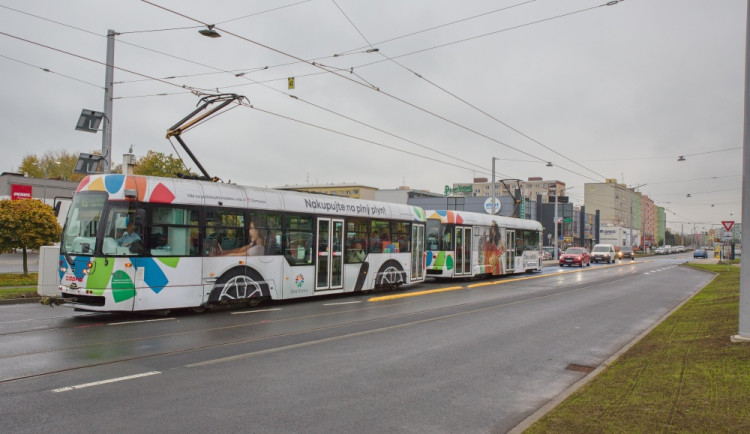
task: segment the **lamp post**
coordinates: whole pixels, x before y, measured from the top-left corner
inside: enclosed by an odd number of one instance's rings
[[[633,197],[636,189],[648,184],[641,184],[631,188],[633,189],[630,194],[630,220],[629,225],[630,227],[629,244],[631,247],[633,244]],[[646,227],[642,226],[641,231],[641,238],[644,244],[644,250],[645,248],[645,228]],[[641,206],[642,222],[643,220],[643,215],[644,213],[643,200],[641,196]]]
[[[554,251],[553,258],[559,259],[559,255],[558,251],[559,247],[559,238],[561,234],[558,233],[558,207],[559,199],[558,201],[559,193],[557,186],[557,183],[555,183],[555,192],[554,215]]]
[[[39,165],[43,171],[44,176],[43,191],[43,203],[46,204],[46,198],[47,180],[48,178],[47,173],[47,169],[45,166],[40,163]],[[56,161],[53,163],[59,165],[61,161]]]
[[[43,203],[46,204],[46,198],[47,178],[47,172],[46,167],[42,166],[42,167],[44,174],[43,194]]]
[[[495,162],[497,159],[496,157],[492,157],[492,174],[491,195],[491,215],[494,216],[495,214],[495,181],[496,183],[495,176]]]

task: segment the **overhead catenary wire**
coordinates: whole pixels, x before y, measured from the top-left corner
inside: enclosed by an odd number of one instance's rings
[[[437,153],[444,155],[451,158],[455,158],[445,153],[398,136],[381,129],[342,115],[324,107],[302,100],[304,102],[320,109],[339,116],[344,117],[349,120],[390,135]],[[160,93],[141,96],[136,97],[157,96],[164,96],[178,94],[183,94],[192,92],[191,88],[184,85],[179,85],[166,81],[173,77],[157,78],[135,73],[143,80],[158,81],[180,87],[188,90],[183,92],[167,93]],[[232,73],[225,70],[186,59],[137,45],[137,44],[124,43],[146,50],[188,62],[197,64],[209,68],[215,69],[222,73]],[[32,41],[29,41],[22,38],[17,38],[37,45],[81,58],[83,57],[41,44],[37,44]],[[59,22],[54,23],[70,27],[97,36],[102,36],[95,33]],[[464,160],[458,159],[464,163],[478,167],[486,171],[484,167],[469,162]],[[114,68],[122,71],[136,73],[118,66]],[[123,96],[114,98],[117,99],[134,98],[134,97]],[[268,88],[286,95],[290,95],[269,87]],[[103,62],[93,61],[102,65],[107,65]],[[35,16],[37,18],[44,19],[46,18]],[[93,59],[84,58],[88,61]],[[208,91],[204,88],[203,91]],[[6,34],[8,36],[13,36]]]
[[[414,55],[470,41],[494,35],[501,33],[526,27],[582,13],[591,11],[603,7],[612,6],[625,0],[614,0],[607,3],[578,10],[518,25],[494,31],[433,46],[400,54],[395,56],[391,56],[390,59],[395,59]],[[359,68],[369,66],[388,61],[385,59],[357,66]],[[147,2],[147,0],[140,0]]]
[[[360,47],[342,52],[333,56],[337,57],[347,55],[352,53],[374,45],[379,46],[391,42],[413,36],[464,22],[483,17],[496,13],[501,12],[531,3],[535,2],[537,0],[529,0],[520,3],[501,8],[475,15],[463,18],[439,25],[413,32],[399,36],[376,42],[373,45],[368,42],[368,46]]]
[[[507,127],[528,138],[533,141],[565,158],[568,158],[561,154],[542,144],[534,139],[512,127],[506,124],[485,112],[470,104],[464,100],[452,93],[448,92],[444,89],[436,85],[430,81],[425,79],[428,82],[458,99],[483,113],[484,114],[501,123]],[[518,4],[488,12],[483,14],[477,15],[460,20],[456,20],[456,21],[439,26],[437,27],[442,27],[456,23],[464,21],[489,14],[526,4],[531,2],[524,2]],[[349,22],[357,31],[364,40],[369,44],[369,42],[367,39],[343,10],[334,0],[333,2],[339,10],[346,18]],[[203,66],[208,68],[208,65],[205,65],[165,53],[139,46],[135,44],[129,44],[134,46],[168,56],[176,58]],[[568,14],[561,15],[543,20],[537,21],[540,22],[546,21],[548,20],[570,15],[575,13],[579,13],[584,11],[593,9],[596,7],[583,10],[576,11]],[[525,152],[520,150],[507,144],[498,141],[498,143],[516,151],[524,153]],[[558,163],[558,167],[562,169],[578,175],[583,176],[582,174],[576,172],[561,166]],[[390,59],[400,66],[412,72],[419,77],[424,79],[423,77],[400,64],[394,60]],[[589,169],[584,167],[570,159],[567,160],[572,162],[592,172],[603,178],[603,176]],[[543,162],[546,160],[539,157],[534,156],[528,153],[525,153],[533,158],[537,158],[539,161]],[[614,1],[607,4],[598,6],[598,7],[610,5],[615,4],[620,2],[618,1]],[[380,89],[368,82],[367,85],[374,89],[379,91]],[[65,25],[69,27],[84,31],[86,30],[81,29],[61,23],[57,24]],[[177,13],[174,11],[168,10],[171,12],[187,18],[185,15]],[[165,96],[164,92],[159,94],[153,94],[156,96]],[[199,22],[203,25],[208,25],[198,20],[193,19],[193,21]],[[150,2],[144,1],[155,6],[160,7],[160,6]],[[134,33],[136,32],[121,32],[118,34]],[[182,27],[176,29],[195,28],[193,27]],[[28,14],[36,17],[42,19],[46,19],[32,14]],[[317,65],[322,67],[328,71],[327,67],[321,65]],[[234,20],[228,20],[223,22],[224,23]],[[363,77],[359,77],[360,79],[364,81]],[[315,66],[315,61],[311,64]],[[351,69],[350,73],[353,73],[353,69]],[[446,121],[448,119],[440,117]],[[127,97],[118,97],[121,99]],[[428,111],[426,112],[431,114],[433,113]],[[26,13],[21,11],[15,10],[19,12]],[[482,135],[486,138],[490,137]],[[170,30],[168,29],[160,29],[163,30]],[[241,17],[237,19],[244,18],[245,17]],[[58,23],[52,20],[48,20],[54,22]],[[169,9],[163,8],[161,8],[167,10]],[[299,58],[298,61],[302,61]],[[227,72],[226,70],[221,72]],[[165,79],[172,78],[169,77]],[[267,69],[268,67],[263,68]],[[371,44],[368,46],[372,46]],[[458,126],[458,124],[454,124]]]
[[[157,94],[160,95],[165,95],[163,94]],[[150,78],[149,79],[150,81]]]
[[[250,43],[277,53],[305,63],[316,68],[323,69],[336,76],[356,84],[376,91],[388,97],[427,114],[486,139],[515,150],[518,152],[537,159],[541,162],[547,162],[547,160],[511,146],[503,142],[464,125],[460,124],[445,117],[401,98],[395,95],[378,88],[374,88],[370,85],[358,81],[334,71],[326,69],[322,66],[281,50],[240,35],[223,28],[215,27],[215,29]],[[208,25],[200,20],[170,9],[147,0],[140,0],[143,2],[192,21],[202,23]],[[559,165],[557,167],[568,172],[579,176],[583,178],[594,180],[595,179]]]
[[[482,114],[495,121],[548,150],[574,164],[598,176],[602,179],[606,179],[607,177],[573,160],[525,133],[510,125],[491,114],[441,86],[426,78],[422,75],[405,66],[393,59],[388,59],[393,61],[398,66],[410,72],[420,79],[424,81],[461,102]],[[386,56],[381,51],[381,55]]]
[[[268,9],[258,12],[222,21],[217,22],[213,25],[219,25],[251,17],[284,9],[292,7],[312,1],[310,0],[302,0],[297,2]]]
[[[54,71],[48,68],[38,66],[13,58],[0,54],[0,57],[34,68],[39,69],[45,72],[53,74],[72,80],[100,89],[104,89],[102,86],[95,84],[64,74]]]
[[[262,109],[246,103],[242,103],[241,105],[272,115],[323,130],[364,142],[373,144],[381,147],[447,165],[466,170],[476,171],[476,168],[470,168],[444,161],[428,156],[404,150],[391,146],[345,133],[329,128]],[[0,35],[7,36],[25,42],[63,54],[69,55],[83,60],[102,65],[106,65],[106,63],[80,55],[23,38],[0,31]],[[142,77],[149,78],[162,83],[175,87],[184,88],[183,86],[160,79],[129,69],[113,65],[115,69]]]
[[[187,59],[186,59],[166,53],[160,51],[154,50],[124,41],[120,41],[126,44],[137,47],[142,49],[160,54],[195,64],[205,67],[213,69],[217,69],[219,72],[230,73],[230,71],[227,71]],[[14,9],[9,8],[17,12],[33,16],[33,17],[41,19],[78,30],[94,35],[101,36],[93,32],[73,26],[67,24],[52,20],[47,19],[39,16]],[[347,19],[350,23],[356,30],[356,25],[352,22],[340,6],[334,2],[334,3],[340,11]],[[519,152],[526,153],[525,152],[504,143],[498,141],[499,144],[509,147],[514,150]],[[323,68],[325,72],[330,72],[325,66],[312,62],[312,66],[317,66]],[[542,162],[546,161],[544,159],[534,156],[528,153],[525,154]],[[164,93],[160,93],[158,94],[152,94],[147,96],[163,96],[168,95]],[[379,89],[375,86],[370,83],[367,83],[368,86],[375,89],[379,91]],[[357,29],[358,32],[367,43],[367,38]],[[571,173],[578,174],[563,167],[558,165],[562,170],[569,170]],[[132,33],[136,33],[134,32],[120,32],[117,34]],[[160,80],[167,80],[173,77],[167,77]],[[490,140],[494,140],[487,136],[482,135]],[[189,28],[194,28],[192,27],[183,27],[178,29]],[[118,99],[123,99],[128,97],[118,97]],[[423,109],[423,111],[432,114],[432,112],[427,111]],[[149,78],[145,80],[151,80],[154,78]],[[413,107],[418,108],[416,105],[412,105]],[[448,120],[445,118],[441,117],[441,119]],[[146,3],[153,4],[147,1],[146,1]],[[460,124],[453,123],[458,126]],[[429,149],[434,151],[434,149],[429,148]],[[201,22],[197,20],[193,21]],[[142,95],[137,97],[143,97]],[[433,114],[439,117],[439,115]],[[347,119],[354,120],[349,118]],[[178,15],[182,15],[178,13]],[[361,76],[360,79],[365,80],[361,78]]]
[[[448,122],[472,132],[490,140],[494,141],[502,145],[514,150],[525,154],[533,158],[537,158],[538,160],[543,162],[545,160],[541,158],[504,143],[476,131],[463,126],[435,113],[410,103],[395,96],[390,94],[386,94],[402,102],[410,105],[415,108],[416,108],[441,119]],[[48,19],[14,9],[10,9],[33,16],[38,18],[47,20],[52,22],[79,30],[84,31],[88,33],[94,33],[82,29],[52,20],[48,20]],[[558,165],[559,168],[580,176],[587,178],[589,178],[579,173]],[[348,17],[340,6],[334,2],[339,9],[347,18],[352,25],[356,28],[354,24]],[[300,61],[305,61],[302,59],[300,59],[286,53],[281,53]],[[329,72],[331,71],[320,65],[316,65],[314,61],[311,65],[320,67],[324,69]],[[188,61],[194,63],[207,67],[209,65],[205,65],[185,59],[179,58],[182,60]],[[167,9],[153,3],[143,0],[145,2],[161,8],[167,10]],[[186,18],[190,18],[182,14],[169,10],[171,12]],[[178,57],[169,54],[157,51],[158,53],[172,57]],[[366,37],[357,28],[357,30],[366,42],[367,41]],[[368,82],[368,86],[376,90],[381,91],[369,83]],[[151,51],[155,51],[145,47],[137,46],[140,48],[145,49]],[[198,20],[191,19],[204,25],[208,25]],[[274,51],[280,52],[264,45],[260,44],[263,46]],[[120,34],[127,33],[135,33],[133,32],[120,32]],[[250,42],[256,42],[240,37]],[[191,27],[183,27],[178,29],[189,28],[193,28]],[[576,11],[576,14],[582,11]],[[360,83],[355,80],[354,81],[356,83]],[[156,95],[164,95],[163,93]],[[222,29],[221,30],[226,32],[226,30]],[[563,16],[570,14],[560,15]],[[163,30],[169,30],[167,29],[160,29]],[[136,44],[130,44],[136,46]]]
[[[385,144],[346,133],[294,118],[289,116],[263,109],[254,105],[245,103],[241,103],[242,106],[270,115],[304,125],[332,133],[345,137],[402,153],[450,166],[466,170],[475,171],[477,169],[466,167],[453,163],[440,160],[435,158],[394,147]]]
[[[588,171],[598,176],[602,179],[606,179],[607,177],[573,160],[514,127],[501,120],[484,110],[469,102],[465,99],[448,90],[423,76],[394,59],[387,56],[379,49],[378,54],[427,83],[482,114],[506,127],[537,144],[583,169]],[[365,41],[369,47],[374,47],[340,6],[333,0],[332,1],[339,10]],[[597,7],[607,6],[618,3],[618,1],[614,1]],[[510,7],[514,7],[531,2],[524,2]],[[508,7],[494,11],[506,10]],[[510,147],[517,151],[517,149]]]
[[[48,20],[65,26],[79,30],[86,31],[86,30],[78,28],[78,27],[68,25],[52,20]],[[28,14],[42,19],[46,19],[45,18],[36,16],[37,15],[30,14]],[[10,8],[11,9],[22,13],[26,13],[25,12]],[[160,96],[165,95],[165,93],[161,93],[159,94],[154,94]],[[148,49],[148,48],[138,46],[141,48],[149,50]],[[611,3],[613,2],[606,4],[610,5],[618,2]],[[186,59],[182,59],[180,60],[191,61],[187,59]],[[719,152],[717,151],[710,151],[706,153],[713,152]],[[159,53],[162,54],[167,55],[169,54],[163,53]],[[699,153],[695,155],[702,154],[704,153]],[[94,34],[96,33],[90,32],[88,32]],[[146,80],[151,80],[150,78]],[[100,36],[102,35],[98,35],[96,36]],[[690,154],[688,155],[692,155],[694,154]],[[194,27],[189,27],[192,28]],[[207,65],[202,65],[205,66]],[[119,97],[122,98],[124,97]]]

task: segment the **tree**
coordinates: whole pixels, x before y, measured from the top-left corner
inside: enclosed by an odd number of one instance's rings
[[[23,199],[19,200],[4,200],[0,201],[0,241],[0,252],[20,247],[23,251],[23,274],[28,276],[27,249],[38,249],[44,245],[50,245],[59,240],[62,230],[56,219],[52,208],[35,199]]]
[[[73,170],[78,159],[78,155],[62,150],[48,151],[41,156],[30,154],[24,157],[17,171],[33,178],[43,178],[46,170],[47,178],[80,181],[86,175],[82,174],[74,174]],[[148,151],[147,155],[141,157],[137,161],[134,173],[138,175],[170,177],[177,177],[177,174],[196,175],[191,171],[186,169],[181,159],[157,151]],[[112,164],[111,173],[122,173],[122,164]],[[101,155],[100,150],[94,150],[90,154]]]
[[[664,241],[664,245],[676,245],[676,238],[669,228],[668,227],[665,231]]]
[[[64,150],[58,150],[54,151],[47,151],[41,156],[34,155],[30,154],[25,156],[21,164],[18,169],[18,172],[23,173],[30,177],[37,178],[43,178],[46,170],[46,174],[48,178],[76,181],[80,181],[85,175],[72,173],[78,158],[78,154],[71,153]]]
[[[140,175],[170,177],[177,177],[177,174],[192,174],[192,172],[186,169],[181,159],[163,153],[149,150],[147,154],[139,159],[133,173]]]

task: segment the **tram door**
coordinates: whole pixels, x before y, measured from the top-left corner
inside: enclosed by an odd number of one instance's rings
[[[470,275],[472,270],[471,264],[472,248],[471,244],[472,242],[472,229],[469,227],[456,227],[455,264],[455,275]]]
[[[506,267],[506,271],[513,272],[514,270],[516,246],[516,235],[515,231],[510,230],[506,230],[506,256],[507,260]]]
[[[316,290],[339,289],[343,287],[343,251],[344,229],[344,221],[339,219],[319,218],[317,228],[316,277]]]
[[[424,278],[424,233],[425,229],[424,225],[418,224],[412,224],[412,235],[411,240],[412,244],[411,267],[411,281],[422,281]]]

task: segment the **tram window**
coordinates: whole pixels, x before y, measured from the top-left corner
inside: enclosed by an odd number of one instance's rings
[[[391,225],[391,240],[394,246],[396,252],[411,252],[410,244],[411,224],[403,222],[393,222]]]
[[[359,263],[363,262],[367,251],[368,241],[368,220],[359,218],[351,218],[347,220],[346,229],[346,263]]]
[[[314,234],[312,217],[308,216],[292,215],[285,215],[283,221],[283,226],[282,247],[284,255],[290,265],[308,265],[312,264],[312,254]]]
[[[447,225],[442,225],[440,228],[441,233],[441,237],[440,241],[441,245],[440,249],[448,251],[453,250],[453,233],[454,227]]]
[[[439,233],[441,224],[439,220],[433,219],[428,219],[426,223],[426,237],[425,235],[426,244],[425,249],[433,251],[439,250]]]
[[[281,254],[281,214],[253,213],[250,216],[250,221],[258,232],[259,238],[256,243],[262,246],[264,255],[274,255]]]
[[[370,251],[372,253],[392,253],[394,249],[391,239],[390,224],[386,221],[373,220],[371,224]]]
[[[152,211],[151,222],[147,230],[148,246],[152,255],[157,256],[194,256],[199,254],[199,239],[198,210],[176,207],[154,207]]]
[[[120,204],[112,206],[108,215],[102,247],[102,253],[106,255],[139,255],[143,254],[143,228],[145,209],[135,207],[131,204],[126,206]],[[93,249],[94,246],[93,243],[81,243],[82,251],[86,254],[86,248]],[[92,221],[89,225],[88,230],[92,225],[96,222]],[[96,234],[91,232],[92,236]],[[87,248],[86,244],[90,244]]]
[[[212,256],[219,255],[225,251],[238,248],[247,244],[247,232],[245,229],[245,218],[244,211],[240,210],[222,209],[207,209],[205,213],[206,226],[203,252],[205,256]]]

